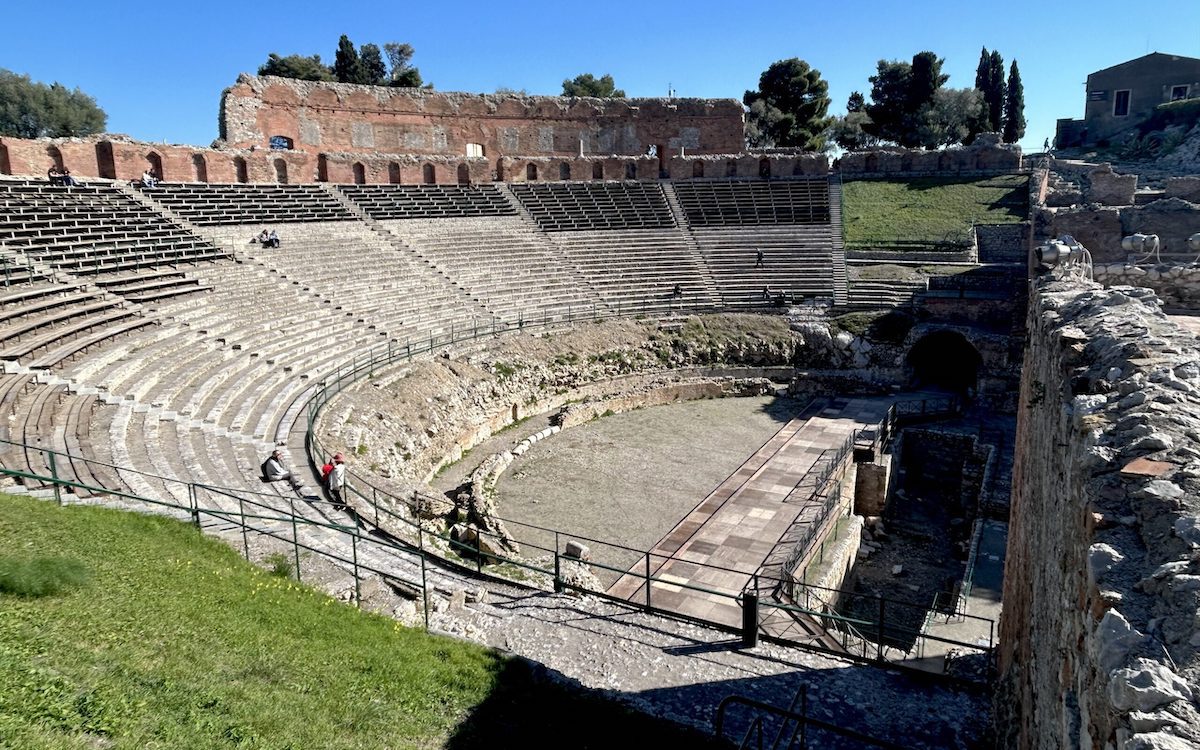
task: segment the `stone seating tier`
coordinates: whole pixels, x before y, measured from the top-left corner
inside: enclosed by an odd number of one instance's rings
[[[356,217],[332,195],[319,185],[185,184],[160,184],[153,188],[142,188],[146,195],[180,216],[197,225],[297,223],[312,221],[353,221]]]
[[[813,178],[772,181],[730,180],[700,180],[675,182],[672,187],[691,227],[739,226],[767,224],[820,224],[830,222],[829,178]]]
[[[628,182],[575,183],[515,183],[508,186],[543,231],[551,232],[675,227],[675,222],[660,186],[655,183]]]
[[[515,215],[516,209],[494,185],[458,185],[450,186],[428,185],[415,186],[399,185],[344,185],[337,188],[374,219],[385,220]]]
[[[765,302],[762,293],[763,288],[790,296],[832,297],[834,264],[831,255],[833,227],[828,224],[818,225],[762,225],[739,228],[694,229],[692,234],[709,271],[726,304],[737,307],[759,306]],[[763,263],[758,264],[757,251],[763,252]]]

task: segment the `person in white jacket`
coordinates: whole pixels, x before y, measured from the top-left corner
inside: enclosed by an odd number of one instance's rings
[[[342,453],[336,453],[333,458],[333,469],[329,476],[328,485],[328,489],[332,500],[336,507],[345,508],[346,472],[346,466],[344,462],[344,457]]]

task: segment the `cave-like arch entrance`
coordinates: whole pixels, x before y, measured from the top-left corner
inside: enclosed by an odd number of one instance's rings
[[[938,330],[926,334],[916,341],[907,355],[907,364],[910,369],[913,387],[943,389],[962,395],[967,395],[975,391],[982,363],[982,357],[974,345],[958,330]]]

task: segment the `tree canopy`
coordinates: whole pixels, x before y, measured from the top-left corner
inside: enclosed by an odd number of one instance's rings
[[[563,96],[610,98],[625,98],[625,91],[615,88],[615,81],[609,73],[597,78],[588,72],[577,76],[573,79],[562,81]]]
[[[71,90],[57,82],[48,85],[32,81],[29,77],[0,68],[0,134],[24,138],[53,137],[79,137],[104,132],[107,116],[92,97],[77,89]]]
[[[1006,96],[1003,59],[999,52],[994,50],[989,52],[985,46],[982,50],[976,73],[975,88],[980,91],[985,105],[985,115],[980,124],[981,129],[990,132],[1000,132],[1003,126],[1003,108]]]
[[[410,64],[415,50],[407,43],[389,42],[381,46],[368,42],[357,48],[344,33],[339,39],[333,66],[325,66],[318,54],[309,57],[298,55],[281,56],[270,52],[267,62],[258,69],[258,75],[270,75],[296,79],[400,87],[433,87],[423,83],[419,70]]]
[[[760,75],[758,91],[745,91],[743,102],[749,109],[746,128],[747,139],[751,146],[783,146],[818,151],[825,147],[825,132],[832,121],[827,116],[830,101],[827,82],[822,78],[819,70],[810,67],[808,63],[797,58],[776,61]]]
[[[1015,58],[1011,64],[1007,85],[1004,112],[1003,139],[1004,143],[1014,143],[1020,140],[1025,134],[1026,122],[1023,111],[1024,107],[1023,88],[1017,63]]]

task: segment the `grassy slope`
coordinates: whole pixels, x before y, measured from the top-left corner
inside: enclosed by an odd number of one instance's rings
[[[1028,177],[1023,175],[1007,175],[985,179],[964,181],[935,178],[922,178],[905,181],[862,180],[845,182],[843,189],[845,240],[850,247],[900,240],[939,240],[947,236],[962,237],[972,223],[1006,223],[1026,220],[1028,211]]]
[[[46,502],[0,496],[0,561],[49,555],[73,557],[87,566],[89,581],[80,588],[56,596],[33,599],[0,594],[0,748],[271,748],[496,747],[498,732],[524,747],[552,746],[562,742],[552,734],[586,735],[581,746],[606,747],[633,731],[664,745],[680,739],[702,747],[709,743],[609,703],[536,680],[521,664],[477,646],[428,635],[342,605],[323,594],[248,566],[231,549],[173,521],[97,509],[57,507]]]

